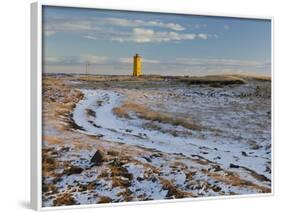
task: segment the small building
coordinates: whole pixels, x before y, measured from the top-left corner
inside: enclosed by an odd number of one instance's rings
[[[141,63],[141,58],[137,53],[134,57],[133,62],[134,62],[133,67],[133,76],[139,77],[138,76],[142,75],[141,68],[142,68]]]

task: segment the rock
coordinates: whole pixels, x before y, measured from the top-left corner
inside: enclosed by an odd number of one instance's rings
[[[58,176],[59,177],[55,177],[53,180],[54,185],[55,184],[61,181],[62,181],[62,177]]]
[[[97,150],[94,155],[91,159],[91,163],[94,163],[96,165],[100,165],[103,161],[104,160],[103,153],[99,150]]]
[[[145,179],[141,177],[137,177],[137,181],[141,182],[142,181]]]
[[[263,172],[267,172],[271,174],[271,168],[268,166],[266,166],[266,170]]]
[[[260,146],[255,142],[257,141],[250,141],[249,143],[251,147],[251,149],[256,150],[261,148],[261,146]]]
[[[72,166],[66,170],[65,173],[65,174],[69,175],[76,174],[80,174],[83,170],[83,168],[76,166]]]
[[[153,154],[149,157],[152,158],[157,158],[162,156],[162,154],[160,153],[157,153]]]
[[[243,151],[240,153],[244,156],[248,156],[246,152],[244,151]]]
[[[214,171],[215,172],[222,171],[222,168],[218,165],[216,165],[213,167]]]
[[[94,117],[95,119],[96,115],[96,112],[91,109],[86,109],[87,114],[90,116]]]
[[[229,167],[232,168],[239,168],[241,166],[230,163]]]
[[[94,123],[93,122],[93,126],[97,128],[102,128],[102,127]],[[102,134],[101,138],[103,136]]]
[[[213,186],[213,188],[212,188],[214,192],[218,192],[221,191],[221,187],[219,186],[215,186],[217,185]]]
[[[157,178],[156,177],[152,177],[151,180],[154,184],[157,180]]]
[[[148,162],[152,162],[152,160],[148,157],[144,156],[141,158],[143,158]]]
[[[64,146],[66,147],[62,147],[60,150],[60,152],[69,152],[70,148],[71,147]]]
[[[79,184],[78,187],[79,185],[78,190],[78,192],[82,192],[87,190],[87,185]]]
[[[260,148],[262,146],[260,146],[256,144],[255,144],[250,147],[255,150],[256,150]]]

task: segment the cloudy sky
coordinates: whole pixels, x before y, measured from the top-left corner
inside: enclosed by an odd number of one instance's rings
[[[132,74],[132,59],[134,54],[139,53],[143,59],[143,73],[148,74],[177,75],[199,75],[233,73],[240,73],[270,75],[271,63],[271,23],[267,20],[229,18],[185,15],[117,11],[56,7],[45,6],[43,10],[43,71],[50,73],[86,73],[86,64],[90,64],[88,70],[91,74]]]

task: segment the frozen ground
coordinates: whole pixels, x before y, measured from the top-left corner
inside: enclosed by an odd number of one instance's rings
[[[102,90],[82,90],[86,97],[79,102],[73,113],[75,122],[84,129],[87,134],[99,135],[106,140],[122,142],[154,149],[168,153],[181,153],[187,156],[201,156],[206,159],[216,162],[228,169],[231,163],[254,171],[259,174],[263,174],[270,179],[270,170],[266,170],[270,165],[271,154],[270,119],[268,114],[270,111],[261,100],[256,104],[254,99],[246,98],[240,98],[241,92],[245,92],[248,88],[244,85],[239,88],[225,90],[219,89],[210,92],[207,88],[195,86],[189,89],[174,89],[170,92],[169,89],[162,89],[152,94],[148,91],[142,93],[142,97],[136,100],[140,103],[145,103],[157,111],[162,111],[170,113],[179,113],[187,117],[191,116],[203,126],[203,130],[198,131],[192,131],[192,135],[175,136],[164,130],[167,129],[177,131],[184,133],[185,129],[180,126],[175,126],[167,124],[162,124],[157,121],[153,122],[156,125],[160,126],[164,131],[160,131],[143,128],[147,121],[140,119],[137,115],[131,116],[134,119],[121,119],[114,115],[112,109],[117,106],[121,106],[122,100],[127,98],[117,92]],[[95,117],[88,113],[88,109],[95,112]],[[253,144],[257,145],[253,149]],[[156,106],[160,103],[161,107]]]
[[[46,147],[58,151],[66,146],[69,150],[58,157],[61,165],[65,164],[75,166],[80,168],[79,172],[65,176],[65,166],[55,172],[56,179],[59,173],[60,180],[55,182],[53,177],[44,179],[46,183],[53,183],[58,192],[45,195],[43,200],[46,206],[59,205],[84,204],[102,202],[114,202],[174,198],[260,193],[270,192],[271,184],[271,109],[270,82],[252,80],[244,84],[214,87],[207,85],[200,85],[170,84],[170,82],[160,82],[155,87],[153,83],[148,87],[137,85],[137,88],[120,84],[109,87],[89,86],[88,82],[76,80],[67,80],[69,85],[82,93],[83,97],[75,105],[70,112],[72,126],[71,136],[59,138],[64,141],[69,141],[73,137],[79,143],[87,144],[87,148],[83,148],[78,151],[72,143],[63,143],[59,145],[52,145],[46,140]],[[107,155],[107,161],[98,166],[92,166],[90,160],[96,150],[103,150]],[[46,134],[57,136],[57,129],[46,123]],[[57,198],[66,193],[70,198],[65,202],[59,203]],[[61,117],[67,126],[67,114]],[[113,154],[117,149],[122,151]],[[96,142],[92,142],[92,136]],[[124,144],[128,147],[123,148]]]

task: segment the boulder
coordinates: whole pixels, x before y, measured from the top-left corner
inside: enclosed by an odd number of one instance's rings
[[[248,156],[246,152],[244,151],[242,151],[241,154],[246,157]]]
[[[104,158],[104,154],[99,150],[97,150],[91,159],[91,163],[96,164],[94,165],[99,165],[103,162]]]
[[[229,167],[232,168],[239,168],[241,166],[230,163]]]
[[[76,166],[72,166],[68,168],[65,172],[65,174],[69,175],[76,174],[80,174],[83,170],[83,168]]]

